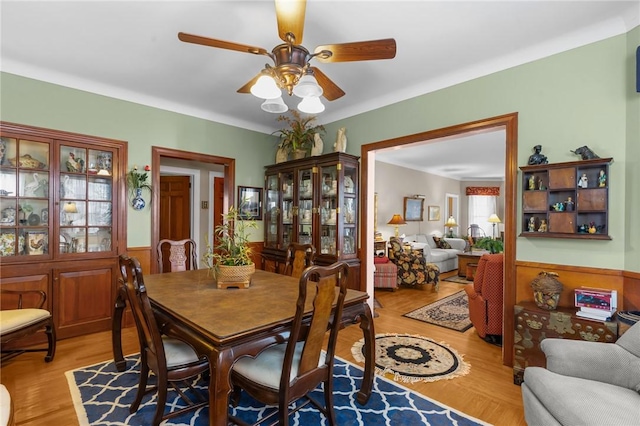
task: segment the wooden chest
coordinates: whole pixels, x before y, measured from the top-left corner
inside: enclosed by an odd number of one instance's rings
[[[560,338],[612,343],[616,341],[618,336],[617,323],[613,321],[609,322],[587,319],[576,316],[577,308],[559,308],[553,311],[547,311],[539,308],[532,302],[521,302],[514,307],[515,321],[514,352],[514,364],[513,368],[514,384],[521,384],[523,380],[524,369],[528,366],[535,366],[546,367],[546,361],[544,353],[540,350],[540,342],[546,338]]]

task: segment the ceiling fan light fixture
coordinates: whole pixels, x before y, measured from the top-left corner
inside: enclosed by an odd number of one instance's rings
[[[312,97],[320,97],[323,93],[323,89],[317,82],[316,78],[312,74],[308,73],[300,78],[297,85],[293,89],[293,94],[301,98]]]
[[[315,96],[309,96],[304,98],[298,105],[298,110],[305,113],[312,114],[317,114],[322,112],[326,109],[323,103],[322,103],[319,97]]]
[[[264,101],[261,105],[261,109],[267,112],[272,113],[283,113],[288,111],[288,106],[284,102],[281,96],[274,99],[268,99]]]
[[[261,75],[258,79],[255,84],[251,87],[250,92],[255,96],[262,99],[273,99],[281,97],[281,89],[277,85],[274,79],[270,76],[266,75]]]

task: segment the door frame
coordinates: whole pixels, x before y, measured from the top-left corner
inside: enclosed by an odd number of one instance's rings
[[[514,324],[513,307],[516,303],[516,294],[515,277],[517,206],[516,207],[517,185],[518,112],[503,115],[399,137],[361,145],[361,203],[363,214],[360,226],[361,244],[360,257],[362,270],[360,288],[367,292],[367,282],[373,282],[373,261],[368,259],[373,259],[373,227],[368,218],[373,214],[373,198],[375,178],[375,150],[397,147],[414,143],[456,136],[472,133],[481,133],[503,129],[505,130],[505,216],[504,221],[505,237],[504,246],[503,335],[502,356],[503,364],[510,366],[514,363],[512,350],[514,342],[513,330]],[[374,172],[369,176],[370,167]]]
[[[224,166],[224,177],[225,181],[224,190],[224,200],[223,211],[227,210],[229,206],[234,204],[235,175],[235,159],[180,150],[162,147],[152,146],[152,186],[159,189],[160,181],[160,172],[161,162],[163,158],[167,158],[213,164]],[[159,241],[160,199],[159,191],[153,191],[151,207],[151,242],[150,255],[151,263],[150,267],[151,273],[158,273],[159,269],[157,263],[157,253],[155,249]]]

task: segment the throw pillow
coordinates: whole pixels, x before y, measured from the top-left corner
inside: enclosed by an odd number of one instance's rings
[[[439,237],[433,236],[433,239],[437,247],[441,249],[451,249],[451,247],[449,243],[444,240],[444,239]]]

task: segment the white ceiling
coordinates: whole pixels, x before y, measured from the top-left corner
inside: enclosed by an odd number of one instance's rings
[[[271,49],[279,42],[273,1],[1,1],[0,5],[0,70],[7,72],[258,131],[269,133],[280,127],[275,115],[261,111],[259,98],[235,92],[258,73],[270,59],[266,57],[179,42],[177,35],[179,31]],[[394,37],[397,43],[397,57],[391,60],[321,64],[314,64],[346,92],[345,96],[333,102],[324,101],[327,110],[318,117],[318,123],[328,123],[599,40],[627,32],[640,22],[640,0],[628,1],[348,1],[308,0],[302,45],[311,50],[318,45]],[[296,98],[284,95],[289,108],[297,106]]]

